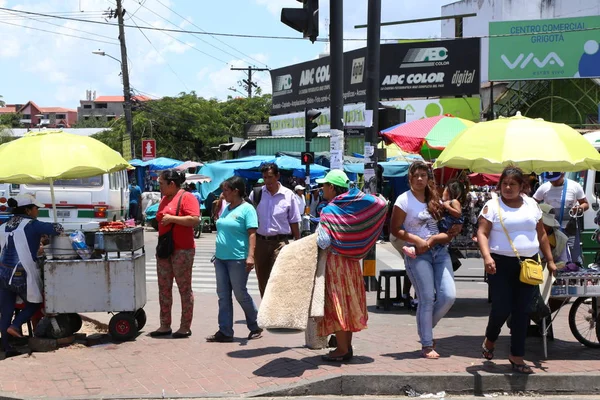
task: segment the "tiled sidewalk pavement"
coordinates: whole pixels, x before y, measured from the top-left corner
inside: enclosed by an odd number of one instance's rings
[[[487,319],[488,306],[485,297],[486,285],[473,283],[457,291],[460,297],[449,314],[436,329],[437,349],[444,356],[438,360],[427,360],[419,358],[415,319],[407,310],[385,312],[374,308],[375,294],[369,293],[369,329],[354,336],[355,359],[348,365],[329,365],[322,362],[319,356],[325,352],[304,349],[304,335],[277,335],[266,333],[262,339],[251,341],[245,339],[248,331],[242,320],[236,322],[236,342],[222,344],[205,342],[204,337],[217,331],[217,295],[197,294],[192,338],[180,340],[150,338],[147,333],[156,328],[158,321],[158,307],[155,283],[148,286],[149,301],[146,307],[149,322],[136,341],[119,344],[107,344],[89,348],[81,347],[64,348],[52,353],[38,353],[0,361],[0,396],[33,397],[80,397],[97,395],[136,396],[188,395],[203,396],[213,394],[234,396],[266,388],[275,389],[294,383],[344,374],[408,374],[486,371],[500,373],[509,372],[507,330],[498,342],[497,365],[484,366],[479,351]],[[538,374],[561,374],[595,372],[600,370],[600,351],[583,347],[574,338],[568,328],[566,309],[557,318],[555,329],[556,340],[549,343],[549,360],[543,360],[541,339],[529,338],[527,359],[536,363]],[[236,319],[241,319],[243,314],[236,304]],[[108,321],[106,313],[93,316]]]

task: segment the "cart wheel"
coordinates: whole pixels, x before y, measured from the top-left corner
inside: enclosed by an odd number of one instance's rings
[[[200,223],[194,227],[194,238],[196,238],[197,239],[201,237],[202,229],[201,223]]]
[[[53,339],[58,339],[66,337],[72,335],[71,320],[68,314],[60,314],[49,318],[49,322],[46,333],[46,336]],[[56,325],[52,323],[52,319],[55,319]]]
[[[133,313],[122,312],[117,314],[112,317],[109,323],[109,332],[112,337],[115,341],[127,341],[133,339],[137,335],[138,331],[137,323],[136,318]]]
[[[569,324],[571,332],[578,341],[584,345],[593,348],[600,348],[600,344],[597,333],[598,329],[597,320],[597,298],[582,297],[578,297],[574,302],[569,312]]]
[[[76,313],[71,313],[69,314],[68,314],[71,331],[72,333],[76,333],[77,332],[81,329],[82,325],[82,319],[80,315]]]
[[[135,313],[135,318],[137,323],[137,327],[139,331],[140,330],[146,325],[147,318],[144,309],[140,309],[136,312]]]

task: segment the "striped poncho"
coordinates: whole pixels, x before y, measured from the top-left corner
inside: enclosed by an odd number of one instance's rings
[[[382,230],[387,212],[386,202],[382,199],[362,192],[355,188],[336,197],[320,212],[320,228],[330,239],[330,245],[333,252],[343,256],[360,259],[364,258],[375,243]]]

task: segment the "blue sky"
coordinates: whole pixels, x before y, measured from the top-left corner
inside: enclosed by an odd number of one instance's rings
[[[48,18],[26,17],[0,10],[0,94],[7,103],[24,103],[31,99],[41,106],[58,106],[76,108],[87,90],[95,90],[97,96],[122,94],[119,62],[91,53],[98,48],[120,60],[117,27]],[[276,68],[313,59],[326,50],[326,43],[311,44],[309,40],[281,40],[236,38],[144,31],[146,38],[137,28],[126,28],[126,33],[131,85],[136,91],[158,97],[176,95],[181,92],[195,90],[198,95],[225,100],[228,95],[239,96],[230,87],[243,91],[237,82],[245,78],[244,72],[230,71],[230,66],[241,67],[251,66]],[[301,3],[291,0],[125,0],[126,24],[211,32],[277,36],[297,36],[302,35],[280,22],[281,7],[301,7]],[[0,0],[0,7],[102,21],[102,12],[115,7],[114,0]],[[446,0],[382,0],[382,22],[440,16],[441,6],[453,2]],[[344,38],[366,38],[366,29],[353,29],[354,25],[367,22],[367,0],[344,0]],[[382,27],[382,38],[410,38],[439,37],[441,22]],[[320,38],[328,37],[329,1],[320,0]],[[255,73],[256,81],[266,94],[271,92],[269,72]],[[364,41],[345,42],[345,50],[366,46]],[[81,36],[90,41],[64,35]]]

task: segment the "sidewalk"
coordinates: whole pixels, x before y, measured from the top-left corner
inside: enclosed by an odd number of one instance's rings
[[[437,361],[419,358],[415,318],[406,310],[386,312],[375,308],[375,292],[368,293],[369,315],[369,329],[356,335],[354,345],[356,357],[349,365],[325,364],[319,357],[325,351],[313,351],[303,347],[304,335],[276,335],[265,332],[263,338],[249,342],[245,339],[248,332],[241,318],[243,314],[236,303],[236,341],[232,343],[206,343],[203,338],[217,331],[217,295],[197,294],[195,300],[195,315],[192,338],[180,340],[150,338],[147,334],[158,326],[157,284],[148,284],[148,324],[136,341],[118,344],[107,344],[88,348],[82,347],[63,348],[51,353],[38,353],[0,361],[0,396],[27,398],[42,396],[51,397],[130,396],[233,396],[272,392],[286,389],[285,394],[334,394],[338,393],[351,394],[362,391],[385,394],[391,391],[402,394],[400,384],[406,382],[434,392],[440,390],[455,391],[470,390],[467,380],[487,375],[501,379],[494,384],[501,390],[509,391],[518,387],[514,382],[537,383],[545,388],[566,390],[570,388],[592,390],[598,386],[589,380],[598,380],[597,372],[600,368],[600,351],[581,346],[569,331],[565,309],[557,319],[555,329],[556,340],[549,343],[549,359],[544,361],[541,339],[529,338],[526,359],[536,363],[535,376],[509,378],[508,341],[506,329],[498,343],[496,354],[497,364],[484,364],[479,351],[487,319],[486,285],[473,284],[471,289],[459,289],[460,297],[447,317],[440,323],[435,332],[438,350],[443,357]],[[310,390],[288,388],[307,382],[314,383]],[[109,322],[109,314],[89,314],[102,322]],[[174,317],[177,322],[179,305],[175,294]]]

